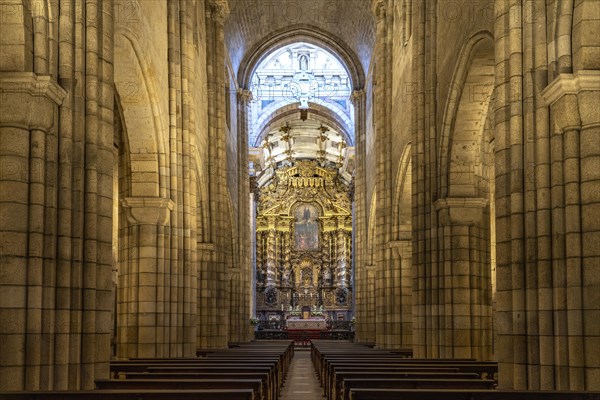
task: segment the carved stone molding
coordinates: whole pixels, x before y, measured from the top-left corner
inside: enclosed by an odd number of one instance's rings
[[[558,75],[541,93],[547,105],[551,105],[564,96],[570,94],[578,94],[582,91],[600,91],[600,71],[592,70],[580,70],[574,74],[564,73]]]
[[[551,107],[554,122],[562,130],[576,129],[597,126],[600,124],[600,113],[597,101],[600,90],[600,71],[584,70],[580,70],[574,74],[562,73],[544,89],[541,94],[547,105]]]
[[[54,107],[61,105],[67,92],[50,76],[41,76],[34,73],[22,72],[1,72],[0,77],[0,126],[10,126],[29,130],[36,129],[47,131],[53,125],[55,116]]]
[[[447,198],[437,200],[434,204],[435,209],[438,213],[439,218],[441,225],[473,225],[482,226],[484,211],[488,203],[487,199],[479,198]]]
[[[170,221],[170,212],[174,206],[174,202],[170,199],[155,197],[127,197],[122,202],[123,207],[128,209],[127,216],[129,222],[133,225],[168,225]]]

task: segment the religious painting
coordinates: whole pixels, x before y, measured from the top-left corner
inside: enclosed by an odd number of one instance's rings
[[[318,250],[319,246],[318,239],[318,226],[317,219],[319,215],[317,207],[310,204],[302,204],[296,208],[294,215],[296,220],[295,229],[295,234],[296,246],[298,250]]]

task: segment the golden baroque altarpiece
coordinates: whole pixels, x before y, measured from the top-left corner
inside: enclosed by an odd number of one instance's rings
[[[316,161],[300,160],[292,166],[279,168],[271,182],[259,189],[256,225],[256,269],[257,315],[281,310],[287,314],[310,309],[313,315],[315,310],[335,319],[348,319],[352,308],[352,220],[350,186],[341,179],[335,167],[321,167]]]

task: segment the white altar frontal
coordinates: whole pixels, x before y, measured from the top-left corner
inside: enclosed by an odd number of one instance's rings
[[[287,319],[287,330],[326,330],[326,322],[324,318],[308,318],[306,319]]]

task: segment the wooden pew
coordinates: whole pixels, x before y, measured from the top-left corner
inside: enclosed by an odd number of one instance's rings
[[[36,391],[14,392],[4,392],[0,394],[0,399],[5,400],[216,400],[253,400],[253,391],[250,389],[228,389],[222,390],[218,390],[181,390],[177,391],[169,390],[106,390],[84,391]]]
[[[117,378],[154,380],[161,379],[171,380],[180,379],[200,380],[205,379],[220,379],[215,374],[238,380],[248,378],[249,373],[259,377],[262,383],[261,390],[267,400],[276,400],[278,396],[293,355],[293,342],[290,341],[238,344],[233,349],[216,349],[198,352],[202,358],[138,358],[111,362],[110,368],[112,376]]]
[[[112,380],[95,380],[97,390],[171,390],[175,391],[179,390],[204,389],[250,389],[254,392],[252,399],[257,400],[267,400],[266,394],[262,392],[262,381],[259,379],[140,379],[126,379]]]
[[[264,373],[267,377],[265,384],[268,389],[270,394],[269,399],[278,399],[281,384],[277,375],[277,371],[272,364],[239,363],[233,364],[220,364],[216,365],[208,364],[195,364],[187,363],[183,364],[173,363],[155,363],[151,364],[129,363],[120,362],[122,363],[110,363],[111,373],[115,374],[120,378],[123,374],[125,378],[130,373],[144,373],[149,374],[160,373],[162,374],[167,373],[171,374],[192,373],[242,374],[253,373]]]
[[[263,373],[257,372],[237,373],[227,372],[229,371],[217,372],[212,371],[210,372],[175,373],[125,373],[125,379],[132,379],[136,380],[147,379],[164,379],[171,380],[182,379],[186,380],[195,379],[205,380],[216,379],[259,379],[262,383],[262,392],[268,394],[268,400],[274,400],[278,397],[273,389],[275,385],[271,385],[269,379],[269,374],[265,372]]]
[[[395,370],[400,371],[412,368],[417,368],[428,369],[432,372],[441,367],[448,367],[456,369],[456,372],[469,373],[474,373],[478,375],[480,379],[484,379],[485,371],[488,371],[489,366],[485,363],[481,365],[475,362],[469,363],[411,363],[413,364],[399,363],[371,362],[367,363],[355,362],[345,362],[332,362],[328,363],[324,379],[323,378],[325,392],[328,398],[332,398],[329,392],[333,389],[334,371],[349,368],[361,368],[365,370],[376,368],[382,371],[388,370],[389,371]],[[494,383],[497,381],[490,379],[485,379]],[[427,360],[431,362],[436,360]]]
[[[493,389],[496,383],[492,380],[470,379],[386,379],[374,378],[368,379],[358,378],[356,379],[346,379],[342,381],[342,389],[338,398],[340,400],[350,400],[350,390],[360,388],[376,389],[374,388],[391,389],[465,389],[472,390]]]
[[[322,385],[325,389],[325,393],[331,393],[334,398],[334,393],[338,393],[341,388],[341,384],[339,374],[358,374],[358,376],[369,376],[373,374],[418,373],[426,373],[430,374],[443,373],[459,373],[458,368],[437,368],[405,367],[403,366],[390,368],[385,366],[379,367],[366,367],[354,365],[350,367],[342,367],[334,369],[334,374]]]
[[[497,376],[497,362],[481,362],[470,359],[416,359],[404,357],[408,352],[394,353],[388,350],[369,349],[364,346],[348,343],[338,343],[315,341],[311,347],[311,357],[323,386],[325,394],[329,400],[348,399],[350,389],[355,387],[367,388],[371,387],[390,388],[447,388],[490,389],[494,387],[496,382],[492,379],[485,378]],[[451,370],[439,371],[440,368],[450,368]],[[418,371],[410,371],[409,368],[418,368]],[[399,374],[406,374],[402,378]]]
[[[347,379],[475,379],[479,379],[478,375],[473,373],[447,372],[433,372],[429,370],[419,371],[421,372],[407,371],[397,371],[391,372],[386,370],[380,371],[341,371],[335,370],[334,379],[332,387],[332,398],[336,398],[338,394],[343,392],[343,381]]]
[[[350,400],[600,400],[600,392],[577,392],[555,391],[516,391],[494,390],[451,390],[443,389],[439,390],[429,389],[422,389],[418,390],[410,389],[357,389],[350,389]]]

